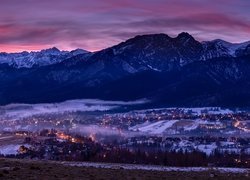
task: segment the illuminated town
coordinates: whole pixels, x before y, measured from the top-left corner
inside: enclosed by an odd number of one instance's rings
[[[114,154],[118,156],[127,154],[128,158],[123,162],[130,163],[138,163],[142,159],[135,160],[135,155],[139,151],[146,154],[149,158],[142,158],[145,163],[159,164],[159,161],[153,161],[151,156],[157,158],[167,153],[174,153],[185,156],[195,156],[195,152],[205,159],[198,162],[206,162],[206,165],[213,163],[218,154],[223,154],[223,157],[227,157],[227,161],[223,158],[219,159],[219,165],[223,165],[230,166],[230,163],[234,165],[248,167],[250,162],[250,115],[247,111],[235,110],[224,110],[220,108],[163,108],[161,109],[135,110],[129,111],[103,111],[83,112],[79,111],[75,112],[70,111],[61,113],[43,113],[25,117],[17,120],[8,119],[8,116],[1,116],[0,124],[1,132],[0,137],[1,147],[0,154],[7,157],[44,159],[57,160],[67,160],[82,161],[89,160],[93,161],[114,162],[118,161]],[[168,165],[180,165],[171,163]],[[113,152],[113,158],[110,157]]]

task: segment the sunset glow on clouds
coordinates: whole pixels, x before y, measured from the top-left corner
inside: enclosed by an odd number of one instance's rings
[[[160,33],[165,33],[171,36],[175,36],[182,31],[187,31],[200,41],[207,40],[218,39],[218,38],[233,42],[241,42],[250,40],[250,1],[246,0],[41,0],[1,0],[0,13],[0,51],[13,52],[27,50],[38,50],[55,46],[59,48],[68,50],[78,48],[94,51],[106,48],[139,34]]]

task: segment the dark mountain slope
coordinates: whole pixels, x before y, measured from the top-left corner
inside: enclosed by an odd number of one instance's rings
[[[137,36],[113,47],[91,54],[75,54],[58,63],[42,66],[36,66],[29,68],[17,68],[4,63],[0,65],[0,104],[17,103],[31,103],[54,102],[80,98],[97,98],[113,100],[133,100],[141,98],[147,98],[151,99],[153,103],[171,106],[210,106],[214,105],[227,106],[250,106],[250,94],[248,91],[250,87],[250,52],[248,43],[238,44],[233,44],[220,40],[202,43],[198,42],[190,35],[186,33],[181,33],[177,37],[172,38],[164,34]]]

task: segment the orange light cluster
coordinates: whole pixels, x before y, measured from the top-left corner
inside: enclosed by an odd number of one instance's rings
[[[75,138],[69,135],[62,133],[56,133],[57,137],[58,138],[63,140],[67,140],[74,143],[83,143],[83,141],[81,139]]]

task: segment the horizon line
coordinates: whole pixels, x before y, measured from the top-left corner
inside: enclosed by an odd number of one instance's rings
[[[158,35],[162,34],[167,36],[173,39],[177,38],[180,34],[185,33],[189,34],[190,35],[197,41],[201,43],[208,42],[217,41],[215,40],[220,40],[228,43],[238,45],[236,44],[241,44],[245,43],[250,42],[250,40],[247,40],[239,42],[234,42],[223,40],[225,39],[218,38],[210,40],[206,40],[200,41],[202,40],[197,40],[193,35],[187,32],[184,31],[174,36],[170,36],[166,33],[153,33],[139,34],[126,39],[127,40],[121,40],[120,42],[113,45],[109,46],[108,47],[97,50],[90,50],[83,48],[79,47],[73,48],[58,48],[57,46],[53,45],[47,47],[47,48],[31,50],[27,50],[13,51],[1,51],[0,49],[0,53],[14,54],[18,53],[22,53],[26,52],[31,53],[41,52],[43,50],[47,50],[55,48],[59,50],[61,52],[65,51],[66,52],[70,52],[78,49],[83,50],[88,52],[93,53],[104,50],[110,48],[111,48],[123,42],[127,42],[126,41],[137,37],[138,36],[143,36]]]

